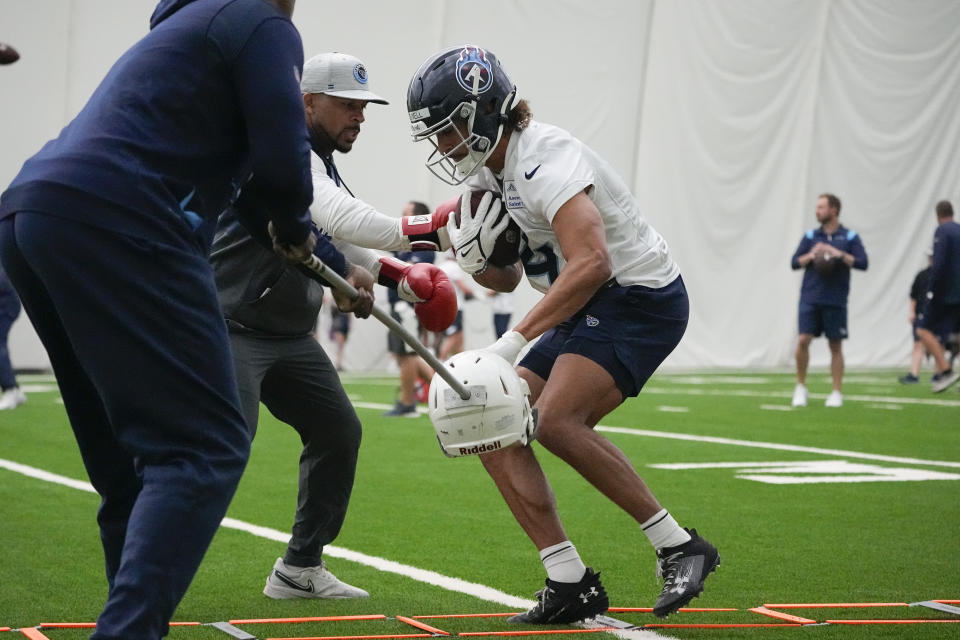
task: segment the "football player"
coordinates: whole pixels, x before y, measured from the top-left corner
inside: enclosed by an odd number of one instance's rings
[[[653,495],[624,453],[592,429],[598,421],[628,398],[637,395],[651,374],[678,344],[686,328],[689,307],[685,285],[662,237],[645,221],[625,183],[601,157],[562,128],[536,122],[497,58],[488,50],[469,45],[444,50],[428,58],[411,79],[406,100],[415,141],[430,140],[435,148],[425,164],[443,181],[498,192],[523,234],[519,261],[501,268],[486,261],[503,226],[495,221],[500,204],[487,193],[472,212],[469,205],[462,208],[459,226],[452,215],[447,229],[459,263],[479,284],[498,291],[513,291],[523,275],[545,296],[509,331],[488,348],[513,364],[528,342],[540,337],[516,368],[528,385],[539,416],[537,439],[633,517],[656,551],[663,587],[653,612],[661,617],[675,611],[701,592],[706,578],[720,564],[717,549],[693,530],[682,528]],[[572,622],[601,614],[608,608],[608,598],[596,572],[586,566],[563,530],[551,488],[530,446],[508,448],[480,455],[482,461],[521,527],[538,549],[548,577],[535,606],[510,621],[539,624]]]

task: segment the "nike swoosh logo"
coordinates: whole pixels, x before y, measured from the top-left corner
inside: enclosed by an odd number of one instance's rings
[[[525,172],[524,175],[527,180],[531,180],[538,170],[542,165],[543,164],[539,164],[539,165],[529,172]]]
[[[276,576],[283,582],[292,588],[306,592],[313,593],[314,591],[314,586],[311,580],[308,579],[306,586],[298,583],[288,576],[279,571],[275,570]]]

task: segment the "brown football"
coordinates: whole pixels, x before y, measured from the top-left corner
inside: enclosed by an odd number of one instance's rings
[[[844,264],[841,258],[833,258],[824,253],[820,253],[814,258],[813,267],[821,277],[829,277],[837,273]]]
[[[12,47],[4,43],[0,43],[0,65],[4,65],[11,64],[17,61],[20,57],[19,53]]]
[[[512,218],[508,225],[496,240],[492,253],[488,257],[488,261],[495,266],[502,267],[515,263],[519,258],[519,249],[521,232],[519,226]],[[471,211],[475,212],[486,190],[472,190],[471,195]],[[496,213],[496,220],[495,224],[499,223],[504,215],[510,216],[500,194],[494,192],[494,199],[500,199],[500,209]],[[457,201],[457,206],[453,213],[458,226],[460,222],[460,206],[462,199],[462,195]],[[487,215],[493,215],[492,211]]]

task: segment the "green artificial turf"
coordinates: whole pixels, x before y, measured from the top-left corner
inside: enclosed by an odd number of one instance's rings
[[[668,619],[675,623],[778,623],[746,610],[764,603],[897,602],[960,598],[960,506],[957,479],[771,484],[736,477],[751,463],[834,461],[870,466],[861,476],[892,469],[927,470],[960,476],[960,396],[955,389],[935,396],[926,385],[898,386],[896,371],[849,372],[842,409],[822,407],[829,385],[823,373],[810,377],[811,406],[787,411],[793,384],[790,375],[761,372],[655,376],[642,394],[603,419],[601,426],[634,430],[628,433],[604,431],[631,459],[659,499],[684,526],[695,527],[719,548],[723,562],[692,607],[733,607],[736,612],[682,613]],[[364,425],[364,438],[350,512],[335,546],[530,598],[544,582],[538,557],[476,459],[446,459],[438,448],[428,419],[382,418],[394,397],[395,381],[346,377],[346,385]],[[395,616],[511,611],[510,607],[328,554],[328,567],[342,579],[371,591],[371,599],[338,601],[274,601],[261,594],[263,583],[284,544],[242,531],[221,528],[174,619],[208,623],[227,619],[385,614],[385,620],[242,626],[259,638],[416,633]],[[106,589],[95,519],[98,496],[0,468],[0,626],[21,627],[56,621],[93,621],[103,605]],[[567,532],[588,564],[600,571],[613,607],[650,607],[658,594],[653,551],[635,523],[565,465],[538,446],[537,453],[554,488]],[[285,533],[291,525],[296,498],[299,437],[264,410],[249,465],[228,516]],[[82,481],[86,477],[56,389],[42,390],[28,377],[29,403],[0,415],[0,458]],[[657,632],[675,638],[927,639],[960,637],[960,623],[918,625],[822,626],[758,629],[670,629]],[[899,607],[876,609],[802,609],[788,612],[816,620],[860,618],[959,618],[928,609]],[[425,620],[448,632],[516,629],[498,617]],[[181,640],[227,639],[228,635],[207,626],[172,628],[169,637]],[[676,439],[676,434],[813,448],[818,451],[783,450],[740,443]],[[685,463],[742,463],[741,467],[673,469],[650,466]],[[660,622],[648,613],[617,613],[613,616],[637,625]],[[47,630],[50,640],[86,638],[90,630]],[[906,460],[869,459],[863,453]]]

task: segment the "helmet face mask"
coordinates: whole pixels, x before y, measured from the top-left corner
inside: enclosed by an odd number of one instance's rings
[[[419,133],[413,133],[414,142],[429,140],[435,149],[424,163],[433,174],[448,184],[457,185],[484,166],[495,146],[489,139],[472,131],[476,115],[476,105],[471,102],[463,102],[451,114],[435,125]],[[445,153],[439,146],[438,137],[447,134],[454,136],[458,142]],[[463,156],[457,161],[457,155]]]
[[[427,168],[444,182],[455,185],[460,184],[483,167],[499,142],[510,110],[516,102],[516,89],[494,55],[478,47],[467,45],[447,50],[430,57],[415,74],[408,89],[407,103],[414,142],[430,140],[435,148],[426,161]],[[457,143],[446,152],[441,148],[436,138],[440,135],[456,135]]]

